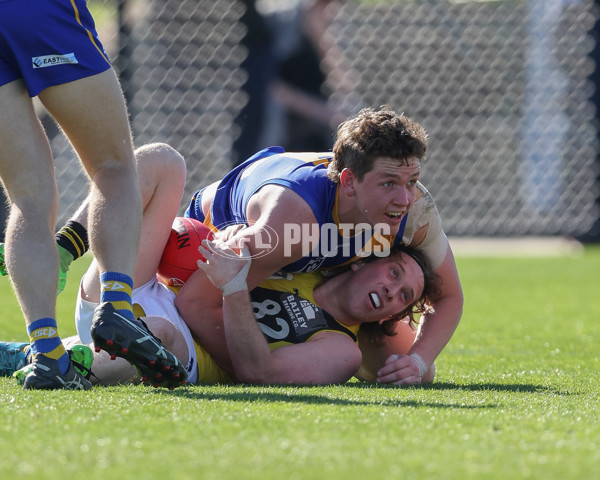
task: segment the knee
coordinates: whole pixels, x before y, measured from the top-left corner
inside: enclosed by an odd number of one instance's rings
[[[143,318],[149,329],[156,337],[160,339],[164,347],[177,357],[180,362],[184,364],[188,361],[189,351],[186,341],[183,335],[172,322],[162,317],[146,317]]]
[[[155,169],[164,168],[174,173],[181,172],[185,175],[186,164],[182,155],[172,147],[164,143],[152,143],[141,146],[135,150],[136,163],[139,169],[148,167]]]
[[[149,185],[168,184],[170,188],[178,187],[182,189],[185,184],[186,170],[186,165],[185,160],[179,152],[167,144],[161,143],[151,143],[138,148],[135,152],[138,177],[142,185],[147,182]]]
[[[142,319],[147,324],[148,328],[156,337],[160,339],[167,349],[169,348],[168,345],[172,344],[174,338],[177,331],[176,327],[170,322],[162,318],[158,317],[146,317]]]
[[[9,193],[9,204],[11,208],[11,217],[14,219],[18,218],[21,220],[42,224],[49,222],[50,229],[54,230],[59,203],[57,190],[51,188],[17,188]]]

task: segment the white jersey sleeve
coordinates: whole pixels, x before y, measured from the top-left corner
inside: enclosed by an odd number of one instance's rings
[[[440,266],[446,255],[449,245],[448,240],[442,228],[442,222],[434,201],[431,195],[425,187],[418,181],[417,186],[418,191],[416,200],[409,210],[407,221],[403,237],[403,243],[417,248],[425,253],[429,259],[433,268],[435,269]],[[416,244],[415,234],[425,226],[426,232],[425,237]]]

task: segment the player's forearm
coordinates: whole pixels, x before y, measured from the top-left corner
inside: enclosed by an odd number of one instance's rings
[[[425,361],[430,366],[450,340],[456,329],[461,319],[463,302],[461,297],[447,297],[437,301],[434,306],[435,312],[427,315],[422,321],[418,336],[409,353],[418,353]]]
[[[228,350],[233,366],[236,380],[246,383],[267,383],[271,380],[272,360],[272,354],[254,316],[247,289],[223,297],[224,327]]]
[[[437,296],[433,301],[433,312],[425,316],[419,329],[417,339],[411,348],[409,354],[416,353],[424,360],[427,365],[431,366],[437,357],[450,340],[461,319],[464,298],[458,273],[451,248],[448,246],[444,260],[435,271],[437,278],[436,286]]]

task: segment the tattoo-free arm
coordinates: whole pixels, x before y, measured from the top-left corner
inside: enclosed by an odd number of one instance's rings
[[[246,275],[243,270],[245,264],[249,266],[250,259],[244,260],[233,258],[233,251],[224,244],[218,245],[204,241],[209,250],[200,250],[208,261],[198,267],[205,271],[212,283],[223,292],[223,324],[227,347],[233,367],[233,374],[237,381],[246,383],[319,384],[336,383],[348,380],[360,365],[361,359],[360,350],[351,338],[339,332],[320,332],[308,342],[286,346],[271,351],[267,342],[254,316],[251,301],[247,290]]]

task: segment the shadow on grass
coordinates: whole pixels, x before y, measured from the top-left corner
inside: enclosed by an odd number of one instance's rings
[[[530,384],[510,384],[488,383],[458,384],[446,382],[434,382],[436,383],[422,385],[417,388],[420,388],[430,390],[454,390],[477,391],[489,391],[508,392],[543,393],[551,393],[565,395],[569,395],[573,394],[563,390],[555,388],[551,386],[546,386]]]
[[[324,395],[313,395],[308,393],[293,393],[287,394],[278,392],[252,391],[219,393],[212,391],[204,391],[195,387],[191,389],[183,389],[157,392],[164,395],[171,395],[194,400],[242,402],[251,402],[274,403],[278,402],[289,403],[299,403],[313,405],[367,406],[371,405],[379,407],[385,406],[398,407],[427,407],[461,409],[474,409],[497,408],[496,404],[468,405],[463,402],[459,403],[432,402],[398,398],[350,399]],[[310,389],[312,387],[301,387]]]
[[[244,385],[212,386],[204,386],[198,385],[181,388],[171,391],[162,389],[153,391],[157,394],[180,397],[194,400],[271,403],[276,402],[322,405],[372,406],[424,407],[462,409],[489,409],[498,408],[498,404],[489,402],[484,404],[471,402],[469,395],[459,398],[454,403],[447,398],[442,401],[434,401],[430,398],[420,400],[413,397],[417,392],[450,391],[478,392],[545,393],[565,395],[574,395],[572,393],[546,386],[526,384],[475,383],[471,384],[460,384],[441,382],[400,388],[387,385],[379,385],[367,382],[350,382],[343,385],[333,386]]]
[[[357,382],[334,387],[312,386],[251,385],[219,386],[204,386],[198,385],[176,389],[171,391],[162,389],[153,391],[157,394],[204,401],[258,402],[269,403],[277,402],[319,405],[374,406],[423,407],[462,409],[490,409],[499,407],[496,403],[470,404],[469,397],[459,398],[456,402],[448,401],[434,401],[430,399],[414,399],[415,392],[426,390],[494,390],[502,388],[515,392],[528,391],[542,391],[531,387],[527,390],[526,386],[520,385],[511,387],[506,385],[490,385],[462,386],[451,384],[441,384],[417,386],[402,388]],[[337,389],[332,392],[331,388]]]

